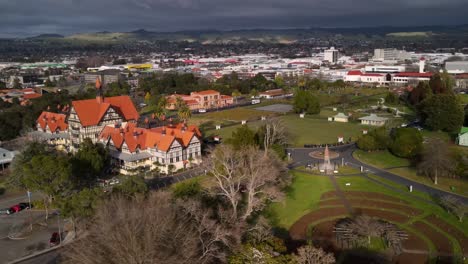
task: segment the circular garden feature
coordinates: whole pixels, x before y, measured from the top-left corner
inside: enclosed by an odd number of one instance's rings
[[[456,247],[460,248],[462,254],[468,254],[468,238],[463,232],[444,220],[432,215],[426,216],[423,211],[398,198],[377,192],[351,191],[342,192],[353,209],[350,213],[345,207],[343,201],[335,191],[330,191],[322,194],[318,208],[298,219],[289,229],[289,234],[292,240],[311,241],[318,246],[332,250],[338,255],[343,254],[353,248],[361,248],[374,252],[379,252],[391,258],[393,263],[427,263],[431,258],[446,259],[455,259],[460,253],[453,252]],[[447,237],[449,233],[451,238]]]

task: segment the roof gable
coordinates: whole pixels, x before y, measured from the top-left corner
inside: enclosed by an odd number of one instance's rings
[[[98,125],[110,107],[112,107],[125,121],[134,120],[138,120],[139,115],[130,97],[126,96],[118,96],[114,97],[104,98],[104,102],[100,102],[96,99],[80,100],[72,102],[73,107],[80,121],[83,126],[91,126]]]

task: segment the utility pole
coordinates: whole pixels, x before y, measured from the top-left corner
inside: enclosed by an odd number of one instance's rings
[[[31,202],[31,195],[32,193],[28,190],[27,189],[27,193],[29,205],[29,216],[30,224],[30,228],[31,232],[33,230],[32,223],[32,214],[31,209],[32,211]]]

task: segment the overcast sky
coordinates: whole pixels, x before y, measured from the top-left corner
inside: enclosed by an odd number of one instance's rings
[[[265,28],[319,27],[349,27],[391,25],[396,26],[461,24],[468,24],[468,0],[274,0],[0,0],[0,37],[29,36],[44,33],[57,33],[67,35],[80,32],[115,31],[132,31],[138,29],[144,29],[152,31],[165,31],[211,29],[229,30],[234,29]]]

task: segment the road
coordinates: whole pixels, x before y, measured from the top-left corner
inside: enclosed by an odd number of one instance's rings
[[[448,192],[411,180],[381,169],[363,163],[357,160],[353,157],[353,153],[357,148],[353,145],[349,146],[345,146],[332,148],[329,149],[339,152],[340,156],[336,159],[330,161],[332,162],[341,163],[343,158],[346,164],[358,168],[363,167],[364,171],[371,173],[390,181],[406,186],[413,186],[413,189],[427,193],[434,197],[452,196],[468,204],[468,197],[462,196],[454,193]],[[287,151],[291,153],[291,157],[294,162],[291,167],[297,167],[306,165],[310,163],[316,163],[324,161],[315,159],[309,156],[309,153],[319,149],[303,148],[291,148]]]

